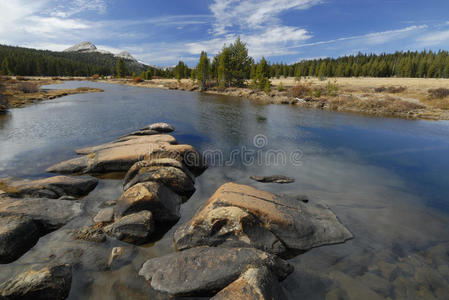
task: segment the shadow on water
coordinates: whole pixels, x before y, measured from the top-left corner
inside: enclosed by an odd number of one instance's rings
[[[310,203],[321,203],[330,207],[356,237],[344,244],[316,248],[291,259],[296,271],[282,283],[290,299],[364,299],[445,298],[449,292],[449,189],[448,122],[412,121],[375,118],[313,110],[305,110],[290,106],[254,104],[244,99],[177,91],[137,88],[89,82],[68,82],[51,88],[71,88],[85,85],[105,89],[104,93],[73,95],[14,110],[5,116],[0,116],[0,176],[36,177],[47,176],[44,169],[53,164],[76,156],[74,149],[106,142],[157,121],[168,121],[176,127],[174,135],[180,143],[192,144],[201,151],[219,151],[223,159],[213,161],[210,168],[196,181],[196,193],[181,207],[181,219],[155,242],[144,247],[137,247],[111,240],[99,245],[73,243],[64,230],[87,225],[105,201],[118,199],[123,191],[120,176],[102,177],[99,186],[83,200],[85,214],[63,228],[42,238],[34,248],[15,263],[0,267],[0,280],[34,262],[47,260],[52,255],[80,261],[75,268],[74,283],[70,298],[111,299],[122,297],[132,299],[167,299],[166,295],[156,293],[136,274],[146,259],[174,252],[173,234],[179,226],[189,220],[214,191],[225,182],[232,181],[277,193],[308,196]],[[253,151],[253,158],[263,158],[267,153],[280,150],[287,154],[301,152],[300,163],[271,164],[257,159],[249,163],[241,156],[243,149]],[[248,176],[281,174],[295,179],[295,183],[286,185],[264,184],[251,181]],[[112,247],[126,247],[130,253],[111,271],[104,267]],[[255,144],[254,136],[264,135],[263,144]],[[77,259],[77,248],[85,254]],[[240,155],[230,156],[237,151]]]

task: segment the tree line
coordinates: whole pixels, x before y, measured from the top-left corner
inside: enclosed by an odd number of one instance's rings
[[[58,52],[0,45],[0,72],[4,75],[37,76],[90,76],[97,74],[104,76],[115,75],[117,63],[120,59],[111,54],[96,53],[64,52]],[[133,74],[131,72],[140,72],[148,67],[130,60],[121,59],[126,73],[122,74],[126,76]]]
[[[155,77],[183,79],[190,78],[198,81],[202,89],[212,85],[222,88],[233,86],[242,86],[249,81],[253,87],[263,89],[269,85],[269,77],[305,77],[310,76],[327,77],[395,77],[434,78],[449,78],[449,51],[398,52],[391,54],[362,54],[333,58],[306,60],[294,64],[276,63],[270,64],[263,58],[258,62],[248,55],[247,45],[238,38],[235,42],[229,45],[224,45],[221,51],[211,59],[207,55],[206,51],[201,53],[199,62],[195,68],[190,68],[181,60],[175,67],[163,69],[143,65],[130,60],[120,59],[110,54],[69,52],[57,52],[0,45],[0,72],[5,75],[40,76],[90,76],[97,74],[104,76],[138,76],[145,80]]]

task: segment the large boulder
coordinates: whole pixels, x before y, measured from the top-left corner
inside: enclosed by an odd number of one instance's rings
[[[143,144],[133,144],[103,149],[89,154],[56,164],[48,168],[47,172],[66,174],[99,174],[115,172],[125,172],[137,162],[143,160],[150,160],[153,158],[174,158],[179,160],[188,161],[187,167],[195,174],[201,173],[206,167],[203,162],[200,154],[190,145],[173,145],[165,143],[157,143],[153,144],[145,143]]]
[[[128,189],[121,197],[118,201],[114,209],[116,217],[119,217],[145,210],[151,211],[153,215],[155,222],[165,222],[170,223],[178,221],[180,217],[180,206],[182,202],[182,198],[163,184],[156,182],[142,182],[144,183],[139,183]]]
[[[0,218],[0,263],[3,264],[13,262],[25,253],[35,245],[39,239],[40,236],[39,231],[35,223],[30,218],[22,216],[4,216]]]
[[[30,270],[20,274],[13,278],[5,282],[0,285],[0,299],[13,299],[48,300],[46,299],[62,300],[67,298],[70,292],[72,279],[72,270],[70,265],[58,265],[43,268],[39,270]]]
[[[119,240],[133,244],[139,245],[148,242],[151,235],[154,229],[154,221],[152,215],[150,211],[142,211],[134,214],[127,215],[119,219],[114,223],[105,227],[104,228],[104,232],[113,237]]]
[[[149,135],[133,136],[129,136],[126,138],[122,138],[116,141],[96,146],[88,147],[76,150],[76,154],[88,154],[102,150],[111,148],[131,145],[142,144],[146,144],[148,145],[156,143],[177,144],[177,140],[173,136],[164,134],[158,134],[156,135]]]
[[[135,168],[131,168],[127,175],[125,176],[124,187],[125,191],[137,184],[143,182],[153,181],[161,183],[165,185],[176,193],[180,195],[190,197],[195,191],[194,180],[179,168],[172,167],[158,166],[151,166],[147,167],[142,167],[137,170]],[[132,172],[134,176],[130,175]]]
[[[7,216],[23,216],[33,220],[38,227],[41,235],[42,235],[60,228],[76,217],[80,215],[82,211],[80,203],[76,201],[35,198],[26,198],[22,199],[10,198],[0,198],[0,218]]]
[[[220,187],[207,202],[202,210],[175,232],[174,238],[177,249],[182,250],[199,246],[215,246],[220,245],[253,247],[285,257],[303,252],[312,248],[329,244],[341,243],[353,237],[348,230],[327,207],[316,204],[307,204],[295,197],[279,196],[247,186],[233,183],[227,183]]]
[[[35,180],[8,178],[0,179],[0,185],[1,189],[11,196],[18,197],[42,197],[56,199],[64,196],[81,197],[85,196],[91,192],[98,185],[98,179],[89,177],[86,178],[82,177],[55,176],[53,177]]]
[[[287,298],[279,284],[277,279],[270,271],[267,267],[264,266],[259,268],[250,268],[244,273],[240,277],[211,298],[213,300],[225,300],[229,299],[238,300],[250,299],[267,300],[286,300]]]
[[[253,248],[232,248],[210,247],[199,247],[171,254],[161,257],[151,259],[144,263],[138,275],[144,276],[146,280],[150,281],[152,287],[156,290],[179,296],[194,295],[209,295],[214,294],[233,282],[243,273],[251,267],[266,267],[276,276],[277,280],[283,280],[293,271],[293,267],[283,260],[275,256]]]

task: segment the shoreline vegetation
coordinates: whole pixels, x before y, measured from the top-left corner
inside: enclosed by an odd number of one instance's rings
[[[410,119],[449,120],[449,95],[445,95],[445,87],[449,87],[449,79],[399,78],[330,78],[325,80],[317,77],[297,79],[290,77],[277,79],[271,77],[270,92],[259,91],[246,87],[230,87],[222,89],[215,87],[207,89],[204,93],[245,98],[263,104],[279,104],[292,105],[301,107],[363,114],[381,117],[392,117]],[[164,79],[140,80],[121,78],[102,79],[101,82],[148,88],[155,88],[171,90],[200,91],[198,82],[187,79]],[[440,90],[442,95],[437,94]]]
[[[33,104],[34,103],[45,100],[49,100],[68,95],[77,94],[99,92],[104,92],[104,90],[97,88],[85,87],[81,87],[73,89],[41,89],[41,86],[53,84],[60,84],[65,80],[69,80],[73,78],[64,78],[54,77],[50,78],[44,77],[25,77],[21,76],[11,77],[4,77],[0,79],[1,90],[0,101],[0,112],[5,111],[10,108],[18,108]]]

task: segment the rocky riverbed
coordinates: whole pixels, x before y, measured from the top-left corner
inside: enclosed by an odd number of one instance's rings
[[[0,263],[9,267],[1,276],[0,299],[66,299],[72,288],[72,270],[81,268],[102,272],[128,267],[141,247],[160,238],[181,218],[181,207],[195,192],[195,179],[208,167],[200,152],[190,145],[180,144],[170,133],[175,130],[169,123],[155,123],[108,143],[76,150],[78,156],[48,168],[48,172],[66,174],[35,180],[12,178],[0,178]],[[287,278],[294,268],[286,261],[315,247],[344,242],[354,237],[328,208],[322,205],[305,203],[303,195],[298,197],[277,195],[236,183],[225,183],[207,200],[194,217],[175,231],[173,245],[179,251],[166,255],[151,257],[140,264],[134,274],[135,282],[148,282],[148,296],[160,299],[189,296],[212,297],[217,300],[235,297],[242,299],[286,299],[279,282]],[[98,181],[94,176],[103,176],[115,172],[122,178],[123,192],[120,198],[104,202],[91,220],[84,217],[86,204],[83,198],[96,188]],[[43,247],[39,240],[54,231],[50,238],[59,240],[51,247]],[[25,254],[34,251],[34,256]]]

